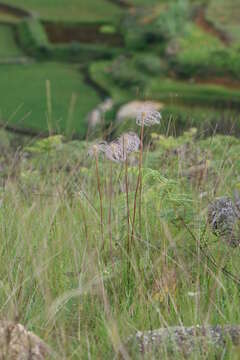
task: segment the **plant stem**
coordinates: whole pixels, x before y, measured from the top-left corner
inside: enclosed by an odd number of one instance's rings
[[[128,180],[128,160],[126,157],[125,166],[125,186],[126,196],[127,214],[127,229],[128,227],[127,236],[127,246],[128,264],[128,270],[130,270],[130,256],[131,252],[130,235],[130,214],[129,201],[129,197]]]
[[[108,219],[109,231],[110,249],[110,256],[112,260],[112,265],[114,264],[112,255],[113,256],[112,239],[112,162],[110,162],[110,176],[109,193],[109,212]]]
[[[134,199],[134,205],[133,216],[132,227],[131,240],[131,244],[133,241],[134,236],[134,232],[136,213],[137,199],[137,195],[141,180],[142,166],[142,161],[143,147],[143,143],[144,125],[144,120],[143,118],[141,129],[140,145],[139,164],[139,168],[137,182]],[[141,210],[139,210],[140,216],[141,214]],[[139,206],[141,207],[141,202]]]
[[[141,236],[142,226],[142,173],[143,155],[143,144],[144,126],[144,121],[143,119],[141,129],[140,146],[141,146],[140,149],[139,166],[139,178],[140,176],[139,185],[139,233]]]
[[[98,161],[98,157],[95,151],[95,157],[96,169],[97,181],[98,191],[100,203],[100,219],[101,225],[100,223],[101,229],[101,235],[102,245],[102,249],[104,249],[104,244],[103,227],[103,214],[102,197],[101,188],[99,172]]]

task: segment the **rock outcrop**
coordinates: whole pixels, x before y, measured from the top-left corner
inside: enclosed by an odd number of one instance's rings
[[[198,351],[201,353],[205,353],[210,349],[220,349],[226,346],[229,341],[236,346],[240,345],[240,325],[210,326],[197,326],[185,327],[178,326],[166,328],[161,328],[157,330],[142,332],[140,331],[130,338],[127,344],[127,348],[132,354],[132,351],[139,353],[139,354],[153,356],[157,354],[165,354],[170,351],[172,355],[177,352],[181,352],[184,356],[188,356],[194,351]]]
[[[111,110],[113,106],[113,101],[111,98],[107,98],[105,101],[100,104],[88,114],[88,123],[89,129],[93,129],[103,121],[104,117],[104,115],[106,112]]]

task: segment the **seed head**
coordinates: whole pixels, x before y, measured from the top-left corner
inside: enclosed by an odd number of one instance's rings
[[[159,112],[147,107],[148,108],[142,108],[139,112],[136,119],[136,124],[139,126],[147,126],[149,127],[158,124],[160,124],[161,116],[161,115]]]
[[[120,144],[121,143],[127,153],[128,154],[132,152],[138,151],[140,144],[140,140],[137,134],[133,132],[123,134],[118,140]]]
[[[99,154],[100,153],[104,153],[107,146],[107,142],[103,141],[100,142],[95,144],[94,144],[89,148],[88,152],[88,156],[94,157],[95,156]]]
[[[117,142],[112,142],[106,147],[105,152],[105,156],[110,160],[116,162],[123,162],[126,160],[127,156],[127,155],[122,146]]]
[[[113,161],[118,162],[122,162],[126,161],[127,157],[129,154],[138,150],[140,145],[140,140],[138,136],[134,132],[130,132],[120,136],[119,138],[111,142],[105,149],[105,154],[107,158]]]

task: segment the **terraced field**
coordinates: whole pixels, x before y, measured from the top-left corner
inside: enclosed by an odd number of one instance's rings
[[[85,120],[87,113],[100,102],[100,98],[94,89],[85,83],[83,76],[77,67],[65,64],[53,63],[37,63],[26,66],[12,65],[0,66],[0,74],[1,112],[2,118],[7,120],[8,124],[18,128],[23,128],[33,130],[37,132],[46,132],[52,128],[61,132],[70,131],[77,133],[82,137],[86,134],[87,123]],[[47,98],[46,80],[50,81],[50,97]],[[69,119],[71,104],[73,97],[75,98],[75,104],[72,110],[72,115]],[[49,117],[47,102],[51,102],[51,113]]]
[[[13,5],[35,13],[39,15],[42,19],[46,20],[59,21],[76,21],[93,22],[98,20],[115,22],[119,18],[122,13],[122,9],[118,6],[107,0],[50,0],[52,1],[44,0],[39,1],[33,0],[22,0],[21,3],[17,0],[9,0],[3,2],[9,5]]]
[[[93,0],[58,0],[46,1],[22,0],[20,6],[17,0],[3,0],[4,3],[38,16],[25,19],[11,9],[0,10],[0,72],[1,76],[0,89],[3,94],[0,101],[1,121],[9,123],[13,127],[45,132],[48,128],[46,97],[46,81],[50,80],[52,99],[52,110],[51,127],[54,132],[64,132],[68,122],[68,115],[72,94],[77,94],[78,99],[72,117],[72,132],[81,137],[85,137],[87,129],[87,115],[107,94],[115,100],[114,112],[109,115],[113,120],[119,106],[123,103],[136,98],[150,98],[164,101],[167,114],[170,106],[185,105],[226,107],[230,110],[240,109],[240,66],[238,45],[238,24],[236,20],[240,7],[236,0],[227,3],[211,1],[199,8],[200,1],[159,1],[131,0],[127,1]],[[26,59],[26,66],[18,64],[21,58]],[[9,65],[2,64],[9,60]],[[11,116],[16,109],[16,114]]]

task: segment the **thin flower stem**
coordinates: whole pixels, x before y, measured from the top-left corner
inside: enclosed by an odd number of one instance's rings
[[[110,162],[110,175],[109,192],[109,214],[108,219],[109,231],[110,249],[110,256],[112,260],[112,265],[114,264],[113,259],[113,255],[112,238],[112,162]]]
[[[134,206],[133,215],[132,228],[131,239],[131,243],[133,243],[134,234],[135,222],[136,216],[137,198],[138,190],[140,186],[141,180],[142,161],[143,145],[144,124],[144,119],[143,117],[142,122],[141,130],[140,145],[139,164],[139,170],[138,175],[137,182],[134,199]],[[141,210],[139,210],[140,214],[141,216]],[[141,207],[141,204],[140,205]]]
[[[142,122],[141,130],[140,145],[140,149],[139,166],[139,175],[140,179],[139,190],[139,233],[141,237],[142,225],[142,173],[143,155],[143,144],[144,126],[144,119]]]
[[[96,153],[96,152],[94,153],[95,157],[96,169],[97,181],[98,191],[100,203],[100,217],[101,235],[102,245],[102,249],[104,249],[104,244],[103,227],[103,214],[102,197],[101,188],[99,172],[98,161],[98,157]]]
[[[129,196],[128,179],[128,160],[126,157],[125,166],[125,184],[126,196],[127,214],[127,226],[128,230],[127,235],[127,247],[128,263],[128,270],[130,270],[130,257],[131,251],[130,234],[130,215],[129,200]]]

